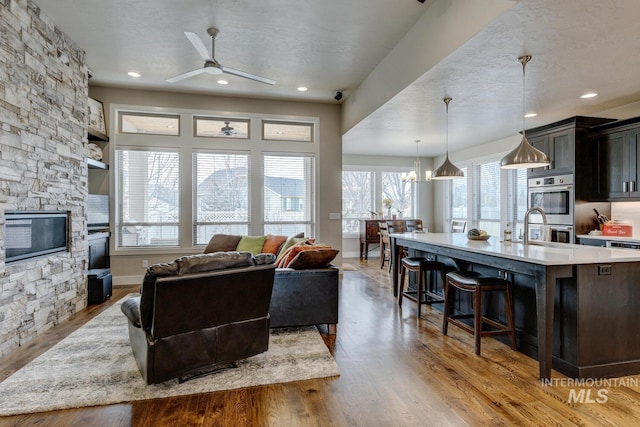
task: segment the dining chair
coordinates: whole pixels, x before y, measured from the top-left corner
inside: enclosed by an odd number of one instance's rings
[[[380,246],[380,259],[381,263],[380,268],[382,269],[386,260],[387,263],[388,261],[389,271],[391,271],[392,264],[391,251],[391,247],[389,235],[389,227],[387,221],[380,221],[379,224]]]

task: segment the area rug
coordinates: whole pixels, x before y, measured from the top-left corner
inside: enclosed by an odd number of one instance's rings
[[[315,327],[301,328],[272,329],[268,351],[238,362],[239,367],[192,379],[181,384],[174,380],[156,385],[147,386],[141,376],[131,351],[126,318],[119,309],[123,299],[84,325],[0,384],[0,415],[11,415],[117,403],[226,390],[267,384],[280,383],[339,375],[339,369]]]

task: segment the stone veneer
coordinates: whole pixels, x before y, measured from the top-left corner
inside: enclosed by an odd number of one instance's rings
[[[46,17],[41,15],[39,8],[31,0],[0,0],[0,136],[0,357],[68,318],[87,305],[87,279],[84,273],[87,256],[85,201],[87,194],[86,138],[88,83],[88,73],[84,52]],[[8,210],[43,210],[70,211],[70,252],[7,265],[5,261],[4,238],[4,212]]]

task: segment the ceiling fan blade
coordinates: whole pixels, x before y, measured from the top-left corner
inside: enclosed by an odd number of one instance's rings
[[[263,77],[253,74],[238,70],[227,67],[222,66],[222,71],[229,74],[234,75],[270,85],[274,85],[277,81],[267,78]]]
[[[205,68],[198,68],[198,69],[178,75],[165,80],[165,81],[169,83],[173,83],[187,78],[192,77],[205,72]]]
[[[184,32],[185,35],[199,54],[205,61],[209,61],[213,60],[204,44],[200,38],[196,34],[192,32]]]

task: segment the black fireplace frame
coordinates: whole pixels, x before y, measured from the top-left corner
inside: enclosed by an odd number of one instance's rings
[[[5,255],[5,264],[9,264],[55,254],[69,252],[71,243],[70,235],[71,211],[5,211],[4,231]],[[41,247],[27,252],[17,250],[13,251],[9,246],[8,236],[10,236],[9,228],[22,226],[14,222],[22,220],[50,220],[64,218],[64,245],[61,238],[55,239],[55,242],[45,242],[41,238],[39,242]],[[34,237],[30,237],[33,245]],[[12,254],[10,252],[21,252]],[[36,234],[41,227],[36,230]]]

